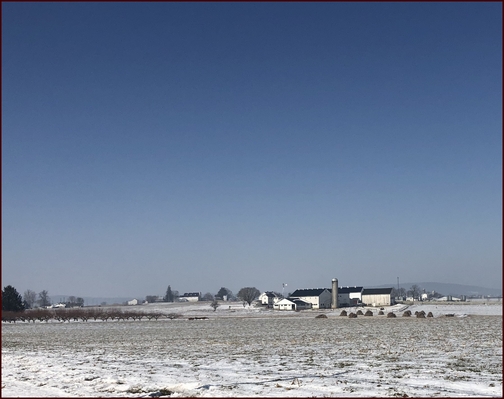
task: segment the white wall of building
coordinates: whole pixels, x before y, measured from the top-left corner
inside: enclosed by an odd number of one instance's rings
[[[287,299],[282,299],[274,304],[273,307],[274,309],[279,310],[295,310],[295,303]]]
[[[379,294],[375,295],[362,295],[362,302],[370,306],[390,306],[391,304],[391,298],[389,294]]]

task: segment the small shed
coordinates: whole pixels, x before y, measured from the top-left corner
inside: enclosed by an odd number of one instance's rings
[[[291,310],[295,311],[300,310],[310,309],[312,308],[312,304],[308,302],[294,298],[285,298],[280,300],[273,305],[274,310]]]
[[[285,298],[283,299],[282,299],[273,305],[273,308],[276,310],[296,310],[296,305],[293,301],[286,298]]]

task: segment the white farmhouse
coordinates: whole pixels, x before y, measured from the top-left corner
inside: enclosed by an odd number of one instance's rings
[[[127,302],[129,306],[130,305],[138,305],[138,301],[137,299],[133,299]]]
[[[289,300],[299,299],[305,302],[311,303],[313,309],[331,309],[331,299],[332,301],[331,293],[328,289],[324,288],[318,288],[316,289],[299,289],[295,291],[289,296]]]
[[[270,291],[267,291],[263,293],[258,298],[261,303],[261,304],[266,305],[270,308],[272,308],[274,304],[278,302],[281,298],[280,298],[274,293]]]

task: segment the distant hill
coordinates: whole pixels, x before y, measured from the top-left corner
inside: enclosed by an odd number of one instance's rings
[[[502,289],[488,288],[476,286],[445,283],[427,282],[413,282],[411,283],[400,283],[400,287],[408,290],[412,286],[416,284],[422,289],[425,289],[427,292],[434,291],[444,295],[450,295],[454,296],[461,295],[472,296],[470,295],[497,296],[502,296]],[[372,288],[392,287],[397,288],[397,283],[393,284],[374,286]]]

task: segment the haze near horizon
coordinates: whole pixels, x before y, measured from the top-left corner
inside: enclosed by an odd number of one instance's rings
[[[499,288],[502,281],[502,3],[2,3],[2,284],[15,286],[21,294],[27,289],[80,296],[120,297],[142,292],[163,295],[168,285],[181,292],[217,292],[222,286],[238,291],[242,286],[281,291],[283,282],[294,288],[329,287],[333,277],[342,285],[374,286],[396,281],[431,281]]]

